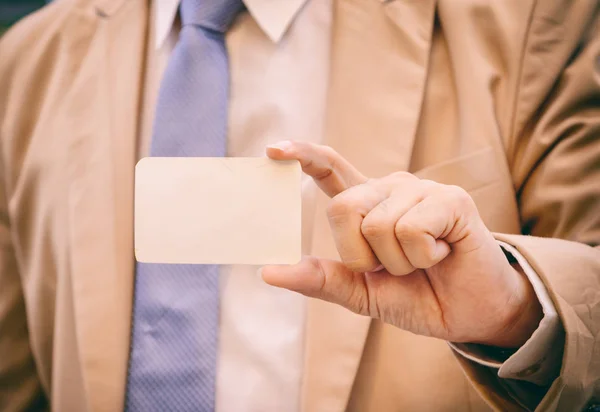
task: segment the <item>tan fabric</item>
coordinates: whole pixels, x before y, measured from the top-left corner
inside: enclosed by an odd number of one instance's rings
[[[581,243],[600,244],[600,108],[600,83],[596,57],[600,50],[599,16],[594,2],[585,0],[496,2],[438,0],[402,1],[336,0],[334,8],[326,140],[370,177],[408,169],[424,177],[465,187],[474,198],[488,226],[526,257],[545,283],[565,325],[566,341],[562,372],[543,399],[539,410],[578,410],[600,392],[600,252]],[[51,401],[53,411],[113,411],[122,409],[128,356],[133,270],[132,231],[132,195],[148,11],[143,0],[61,0],[19,24],[0,41],[0,134],[2,198],[0,204],[0,353],[12,355],[0,357],[0,409],[10,411]],[[462,377],[456,358],[481,394],[501,410],[517,410],[520,404],[534,406],[545,389],[507,387],[487,369],[453,356],[445,342],[418,337],[318,301],[309,302],[302,402],[303,411],[484,410],[485,406]],[[320,197],[317,203],[316,224],[312,247],[315,254],[335,256]],[[515,235],[519,231],[553,239]]]

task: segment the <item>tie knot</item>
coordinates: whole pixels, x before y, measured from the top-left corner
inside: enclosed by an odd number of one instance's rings
[[[244,5],[242,0],[182,0],[180,10],[182,22],[183,25],[196,25],[207,29],[225,33],[236,17],[243,9]]]

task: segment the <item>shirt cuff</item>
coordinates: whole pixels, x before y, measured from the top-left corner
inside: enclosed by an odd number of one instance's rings
[[[542,308],[544,316],[539,325],[530,338],[517,350],[513,353],[505,353],[482,345],[458,343],[449,343],[452,348],[460,354],[470,360],[497,370],[500,378],[526,381],[543,386],[549,385],[559,374],[564,342],[564,329],[553,303],[549,296],[545,286],[537,274],[522,255],[513,247],[503,242],[499,242],[509,260],[518,263],[531,283]]]

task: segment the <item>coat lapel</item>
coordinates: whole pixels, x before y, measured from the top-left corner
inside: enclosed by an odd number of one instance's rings
[[[146,36],[147,6],[145,1],[106,0],[97,3],[93,10],[78,18],[75,33],[88,33],[84,38],[73,37],[71,54],[83,56],[74,74],[73,96],[68,100],[69,132],[73,136],[70,151],[69,172],[71,179],[69,203],[69,217],[70,253],[77,339],[88,406],[94,411],[122,411],[125,391],[129,345],[133,282],[133,176],[139,114],[139,105]]]
[[[386,2],[359,0],[336,0],[334,4],[330,75],[325,143],[338,151],[368,177],[381,177],[394,172],[408,170],[416,131],[427,72],[428,59],[435,14],[435,0],[408,1],[400,0]],[[302,392],[302,411],[343,411],[346,407],[368,333],[370,319],[356,315],[340,307],[311,299],[308,312],[304,382]],[[315,235],[313,239],[313,254],[323,257],[337,258],[325,213],[327,198],[323,195],[317,202]]]

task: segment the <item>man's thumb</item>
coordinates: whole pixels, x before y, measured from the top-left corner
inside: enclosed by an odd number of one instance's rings
[[[271,265],[261,268],[260,272],[264,281],[270,285],[291,290],[305,295],[338,304],[354,312],[365,315],[369,315],[369,296],[365,281],[364,274],[351,271],[339,261],[320,259],[313,257],[305,257],[296,265]]]

